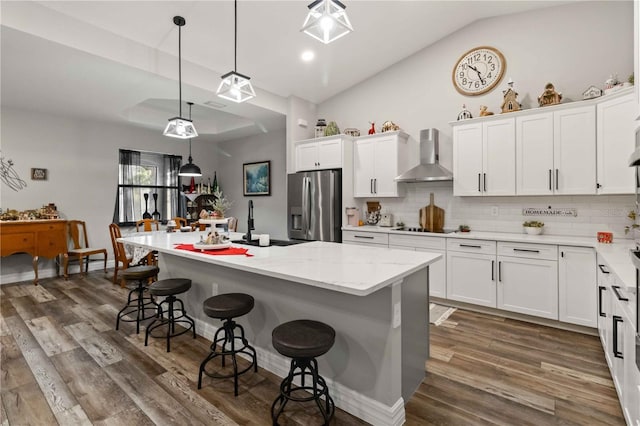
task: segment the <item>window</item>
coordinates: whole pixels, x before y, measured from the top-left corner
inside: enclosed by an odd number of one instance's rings
[[[181,156],[126,150],[119,150],[119,175],[117,196],[113,222],[120,225],[127,226],[135,225],[136,221],[149,217],[165,222],[169,219],[176,216],[182,216],[183,208],[180,201],[179,180],[178,174],[181,163]]]

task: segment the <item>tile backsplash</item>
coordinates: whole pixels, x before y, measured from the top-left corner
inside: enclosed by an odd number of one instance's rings
[[[634,207],[635,195],[545,196],[482,197],[453,197],[453,182],[434,182],[432,183],[416,183],[406,184],[406,196],[401,198],[381,198],[375,199],[380,202],[383,213],[392,213],[394,222],[404,222],[405,226],[418,226],[420,208],[428,205],[430,193],[434,192],[434,204],[445,210],[445,228],[457,229],[459,225],[464,224],[477,231],[493,231],[518,233],[523,232],[522,223],[527,220],[537,220],[545,222],[545,234],[595,237],[598,231],[614,232],[614,239],[630,238],[631,234],[625,235],[624,228],[633,222],[626,216]],[[569,208],[576,209],[578,215],[574,217],[546,216],[523,216],[523,208],[536,208],[545,209],[550,208]],[[359,209],[366,212],[366,202],[374,199],[363,199]]]

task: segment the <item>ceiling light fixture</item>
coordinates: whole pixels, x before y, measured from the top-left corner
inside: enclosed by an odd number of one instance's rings
[[[353,30],[345,10],[346,6],[337,0],[317,0],[308,5],[309,12],[301,30],[312,37],[326,44],[330,43],[343,36],[353,31]]]
[[[169,119],[169,122],[166,127],[163,134],[166,136],[182,139],[197,137],[198,134],[191,120],[188,120],[182,117],[182,105],[181,70],[181,27],[185,25],[186,23],[185,19],[180,16],[174,16],[173,19],[174,24],[178,26],[178,38],[179,44],[178,48],[179,58],[179,116]]]
[[[237,73],[237,0],[234,0],[234,70],[222,76],[222,81],[217,90],[217,95],[222,98],[238,103],[246,101],[255,97],[255,92],[250,82],[250,77]]]
[[[189,154],[188,163],[182,166],[179,171],[178,176],[202,176],[201,169],[196,165],[192,162],[191,147],[191,142],[192,138],[189,138]],[[191,121],[191,109],[194,102],[186,102],[189,106],[189,121]]]

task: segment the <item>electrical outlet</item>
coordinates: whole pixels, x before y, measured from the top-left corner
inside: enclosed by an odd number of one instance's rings
[[[398,302],[394,304],[393,315],[393,328],[398,328],[401,324],[401,304],[402,303]]]
[[[497,206],[492,206],[491,209],[491,216],[497,217],[498,215],[499,217],[499,207]]]

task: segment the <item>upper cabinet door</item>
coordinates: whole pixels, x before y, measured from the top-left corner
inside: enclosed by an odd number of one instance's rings
[[[354,189],[354,197],[368,197],[373,195],[374,164],[375,156],[375,151],[374,140],[370,139],[359,140],[354,143],[353,169]]]
[[[549,195],[554,193],[553,181],[554,177],[553,144],[553,112],[517,117],[515,122],[516,130],[516,194],[521,195]]]
[[[375,149],[375,156],[374,169],[375,173],[374,180],[374,195],[380,197],[393,197],[398,196],[398,184],[394,179],[399,174],[398,167],[398,143],[396,135],[389,137],[376,139],[374,143]]]
[[[309,142],[307,143],[299,143],[295,145],[295,158],[296,162],[295,167],[296,172],[299,171],[313,170],[318,169],[318,142]]]
[[[342,168],[343,164],[342,156],[343,152],[343,144],[341,138],[335,138],[337,139],[325,140],[318,143],[318,165],[320,169],[325,169]]]
[[[583,106],[554,112],[554,160],[555,194],[596,194],[596,130],[595,105]]]
[[[484,194],[488,196],[499,195],[515,195],[515,120],[512,118],[504,119],[483,123],[483,166],[482,187]]]
[[[626,167],[629,155],[635,150],[635,121],[636,107],[635,94],[630,94],[608,101],[597,104],[597,172],[598,194],[631,194],[635,193],[634,179],[635,171],[632,167]]]
[[[482,173],[483,169],[482,164],[483,160],[482,147],[482,123],[474,123],[472,124],[460,125],[453,128],[453,171],[454,177],[453,184],[454,196],[480,196],[483,194],[482,189]]]

